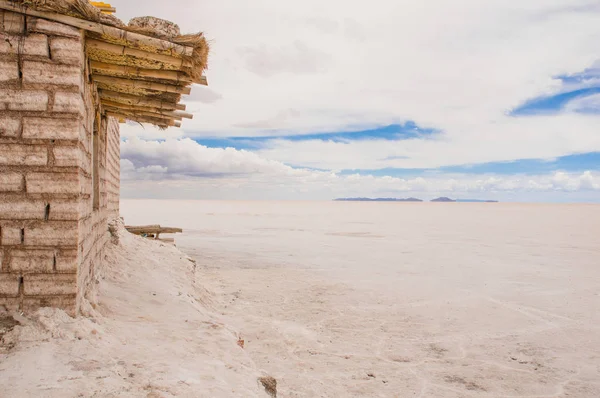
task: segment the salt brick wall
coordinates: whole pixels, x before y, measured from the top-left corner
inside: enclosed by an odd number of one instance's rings
[[[30,311],[44,305],[63,308],[73,315],[78,313],[81,301],[93,283],[102,259],[104,247],[109,240],[107,222],[119,215],[119,126],[114,119],[102,119],[99,136],[99,182],[100,208],[93,211],[92,198],[92,137],[97,93],[89,81],[84,49],[84,32],[66,25],[0,10],[0,309]]]

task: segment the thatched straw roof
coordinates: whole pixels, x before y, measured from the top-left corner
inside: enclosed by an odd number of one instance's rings
[[[191,118],[190,114],[180,111],[186,108],[180,104],[181,95],[189,94],[192,83],[207,84],[203,73],[207,67],[209,45],[202,33],[181,35],[177,25],[171,22],[152,17],[133,18],[127,25],[114,16],[103,12],[85,0],[0,0],[0,8],[70,25],[86,30],[86,50],[90,63],[91,74],[100,96],[103,112],[109,115],[136,121],[147,122],[163,127],[178,125],[181,118]]]

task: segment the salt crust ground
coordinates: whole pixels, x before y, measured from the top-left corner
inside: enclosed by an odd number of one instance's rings
[[[21,325],[4,335],[0,351],[0,397],[263,397],[267,395],[256,379],[262,375],[243,349],[237,345],[238,335],[224,324],[222,319],[211,310],[211,295],[194,283],[195,264],[175,247],[143,239],[127,233],[119,221],[117,231],[119,243],[110,245],[102,274],[99,278],[96,296],[84,305],[84,316],[73,319],[60,310],[45,308],[28,318],[15,314]]]

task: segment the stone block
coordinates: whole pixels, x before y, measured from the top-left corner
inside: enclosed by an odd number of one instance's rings
[[[27,28],[29,32],[35,32],[42,33],[50,35],[56,35],[75,38],[78,38],[82,36],[81,31],[77,28],[71,26],[34,17],[27,17]]]
[[[79,86],[82,84],[83,74],[81,68],[76,66],[64,65],[49,62],[27,61],[23,61],[23,80],[25,83],[36,84],[43,84],[69,86]]]
[[[16,198],[11,200],[0,200],[0,219],[11,220],[43,220],[45,217],[45,211],[46,205],[43,201],[29,200],[22,198]]]
[[[56,92],[55,95],[54,104],[52,109],[54,112],[75,113],[83,117],[85,110],[84,103],[79,93],[67,92]]]
[[[22,229],[14,226],[9,226],[1,225],[0,228],[2,229],[1,244],[3,246],[10,246],[23,244],[21,243],[22,237],[21,233]]]
[[[26,36],[21,36],[9,35],[0,31],[0,53],[11,54],[24,54],[32,56],[48,57],[48,47],[47,36],[40,34],[34,34]]]
[[[37,273],[52,272],[54,267],[55,257],[55,250],[25,249],[12,249],[10,253],[11,260],[9,265],[11,272],[18,272],[22,274],[31,273]]]
[[[0,82],[7,82],[20,79],[19,78],[18,65],[16,60],[4,60],[0,62]]]
[[[20,276],[15,274],[5,273],[0,273],[0,296],[7,297],[15,297],[19,296]]]
[[[56,146],[53,148],[54,160],[54,165],[61,167],[79,167],[81,164],[81,149],[77,146]]]
[[[57,37],[49,39],[51,58],[55,61],[66,64],[73,65],[80,67],[84,64],[84,51],[82,41],[79,39],[70,38]]]
[[[55,221],[75,221],[79,220],[80,216],[81,208],[81,203],[79,199],[55,199],[50,201],[49,216],[48,220]]]
[[[14,312],[19,310],[20,306],[21,299],[17,297],[13,298],[7,297],[0,297],[0,310],[2,310],[6,312]]]
[[[56,258],[56,272],[76,273],[78,269],[78,265],[77,250],[62,250]]]
[[[15,172],[2,172],[0,175],[0,192],[20,192],[23,188],[23,178],[22,174]]]
[[[77,222],[65,222],[49,221],[42,224],[28,228],[25,232],[25,246],[70,246],[74,247],[77,246],[77,236],[78,238]]]
[[[49,307],[62,309],[69,315],[73,317],[76,316],[77,308],[77,300],[76,295],[67,295],[65,296],[44,296],[38,297],[32,296],[23,298],[23,311],[26,313],[30,313],[40,308]]]
[[[4,116],[0,116],[0,137],[17,137],[21,130],[21,122],[19,118]]]
[[[77,194],[80,192],[79,175],[78,173],[28,173],[26,176],[26,185],[28,193],[65,194]]]
[[[75,295],[77,292],[77,276],[74,272],[73,274],[32,274],[24,275],[24,295],[29,296],[42,296],[65,295]]]
[[[33,139],[52,139],[75,140],[79,139],[79,131],[81,127],[81,122],[75,119],[63,119],[47,118],[25,117],[23,120],[23,129],[22,138]]]
[[[92,195],[92,179],[91,177],[87,177],[82,175],[80,178],[81,178],[80,192],[82,195]]]
[[[8,33],[19,34],[23,34],[25,31],[25,19],[23,14],[15,13],[16,12],[5,11],[3,17],[3,23],[4,31]]]
[[[43,166],[47,164],[47,149],[43,146],[16,144],[0,144],[0,165],[34,166]]]
[[[0,109],[4,108],[5,109],[17,111],[43,111],[47,110],[48,98],[48,94],[44,91],[37,91],[6,89],[0,89]]]

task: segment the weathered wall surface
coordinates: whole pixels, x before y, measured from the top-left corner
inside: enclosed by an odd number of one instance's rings
[[[113,119],[102,119],[97,129],[98,139],[94,140],[95,91],[89,82],[84,53],[84,33],[76,28],[15,13],[0,11],[0,307],[29,311],[40,306],[58,306],[75,314],[87,285],[91,280],[102,253],[102,248],[109,238],[106,225],[108,219],[118,216],[119,156],[119,139],[118,124]],[[94,210],[93,202],[94,188],[92,182],[93,168],[92,155],[94,141],[97,145],[99,206]]]
[[[99,186],[99,210],[93,210],[92,197],[91,192],[93,188],[92,174],[86,174],[81,177],[81,183],[86,191],[82,200],[86,203],[81,208],[79,224],[79,258],[78,297],[84,297],[89,289],[94,286],[96,273],[101,266],[105,245],[109,242],[110,236],[107,227],[109,221],[119,216],[119,167],[120,149],[119,126],[115,118],[101,119],[101,131],[104,133],[99,135],[99,142],[98,151],[100,155],[99,160],[98,174]],[[82,151],[85,164],[92,165],[92,145],[90,141],[93,134],[86,134],[82,139],[84,143]]]

